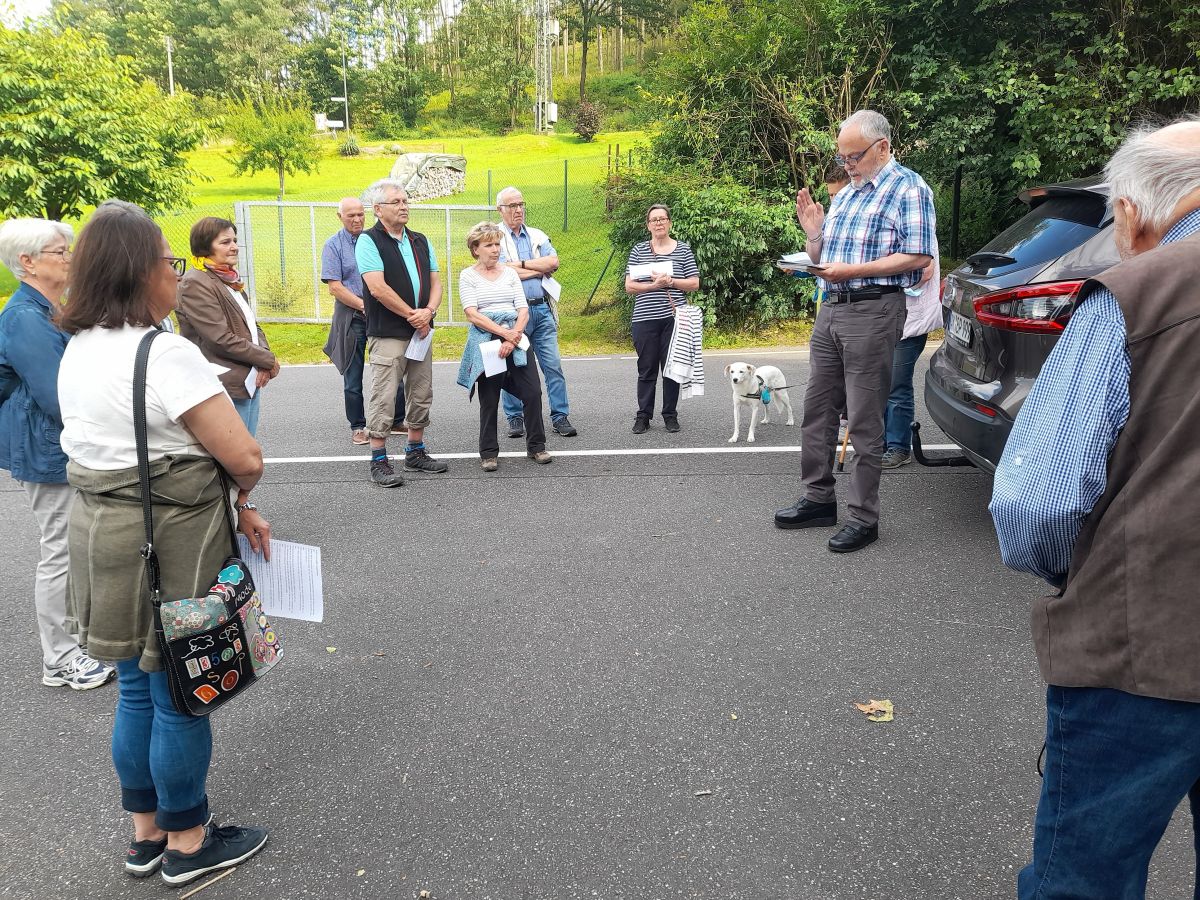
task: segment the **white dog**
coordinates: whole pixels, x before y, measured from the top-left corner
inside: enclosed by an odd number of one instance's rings
[[[732,387],[734,406],[734,432],[728,443],[737,442],[740,423],[740,411],[744,405],[749,409],[750,417],[747,441],[754,442],[754,430],[757,419],[763,425],[769,424],[769,413],[773,408],[782,418],[782,412],[786,412],[786,425],[793,426],[794,419],[784,375],[778,368],[769,365],[758,367],[741,362],[728,365],[723,369]],[[763,393],[767,394],[768,402],[764,403]]]

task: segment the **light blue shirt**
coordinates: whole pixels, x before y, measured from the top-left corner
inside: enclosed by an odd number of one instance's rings
[[[517,250],[518,258],[522,260],[532,259],[536,256],[556,256],[557,252],[548,238],[538,249],[539,253],[535,254],[530,237],[526,228],[522,225],[520,232],[515,232],[502,222],[499,227],[512,237]],[[521,280],[522,287],[527,300],[540,300],[545,296],[540,277]],[[518,260],[509,260],[502,243],[500,262],[515,262]]]
[[[989,511],[993,517],[1005,566],[1033,574],[1062,587],[1070,566],[1074,544],[1085,520],[1106,489],[1109,456],[1129,416],[1130,363],[1125,319],[1115,298],[1107,289],[1098,289],[1075,310],[1063,334],[1046,361],[1029,396],[1019,412],[997,468]],[[1163,238],[1163,245],[1200,233],[1199,209],[1182,218]]]
[[[375,241],[364,233],[354,245],[354,253],[360,275],[375,272],[384,272],[384,266]],[[396,241],[402,258],[406,266],[414,291],[414,307],[419,306],[421,290],[421,281],[411,242],[406,228],[404,234],[398,239],[389,233]],[[431,272],[439,272],[436,256],[431,243],[427,241],[429,252],[429,268]]]

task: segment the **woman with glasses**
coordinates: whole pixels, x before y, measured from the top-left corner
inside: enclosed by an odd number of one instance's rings
[[[632,338],[638,358],[637,398],[638,408],[632,430],[636,434],[645,433],[653,416],[657,382],[668,360],[674,325],[675,308],[687,304],[686,294],[698,290],[700,285],[695,259],[689,244],[670,237],[671,215],[665,205],[655,204],[649,208],[646,219],[650,240],[637,243],[629,254],[625,284],[625,291],[634,296],[632,319]],[[680,431],[677,413],[680,383],[664,376],[661,414],[667,432]]]
[[[237,270],[239,251],[234,223],[218,217],[204,217],[193,226],[189,237],[193,268],[187,271],[179,285],[177,313],[181,334],[196,344],[209,361],[228,370],[220,375],[220,379],[251,435],[256,435],[262,388],[279,373],[280,367],[256,318],[252,304]]]
[[[66,458],[58,440],[63,427],[56,384],[68,336],[55,325],[68,278],[73,230],[64,223],[42,219],[12,219],[0,226],[0,259],[21,283],[0,315],[0,468],[7,469],[27,494],[41,533],[40,554],[34,585],[34,599],[41,642],[44,685],[84,690],[99,687],[112,679],[115,670],[91,658],[81,647],[67,618],[68,566],[67,522],[75,490],[67,483]]]
[[[175,710],[155,639],[151,599],[140,548],[145,541],[132,402],[135,358],[140,342],[174,308],[182,260],[174,258],[159,228],[135,205],[112,200],[99,207],[79,237],[61,327],[73,335],[62,358],[59,387],[68,478],[79,493],[70,517],[71,593],[81,626],[95,655],[116,662],[119,689],[111,746],[123,808],[132,815],[133,839],[122,856],[127,874],[142,878],[160,870],[166,884],[183,884],[248,858],[264,846],[268,833],[263,828],[212,825],[205,785],[213,747],[208,717],[183,716]],[[264,471],[260,449],[243,424],[209,363],[193,344],[178,335],[162,334],[150,347],[145,396],[155,547],[161,567],[163,596],[172,598],[203,596],[229,552],[230,481],[237,487],[238,528],[269,559],[270,528],[248,497]]]

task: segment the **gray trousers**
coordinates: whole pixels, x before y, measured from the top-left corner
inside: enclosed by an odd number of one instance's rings
[[[824,503],[835,501],[834,458],[840,413],[845,408],[854,451],[850,471],[847,505],[850,520],[868,526],[878,523],[879,512],[878,494],[885,433],[884,416],[890,388],[894,348],[902,335],[906,314],[904,294],[899,290],[878,299],[821,306],[810,343],[810,371],[802,423],[801,474],[807,500]]]
[[[34,594],[44,666],[47,670],[60,668],[82,652],[78,643],[66,629],[68,574],[68,522],[76,489],[68,484],[19,482],[28,496],[41,533],[40,558],[35,577]]]

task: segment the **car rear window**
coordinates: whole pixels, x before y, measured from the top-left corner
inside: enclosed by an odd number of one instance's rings
[[[1101,197],[1093,195],[1051,197],[1032,210],[986,245],[968,262],[977,273],[997,274],[1000,269],[1023,268],[1050,261],[1079,246],[1099,231],[1106,217],[1106,203]]]

